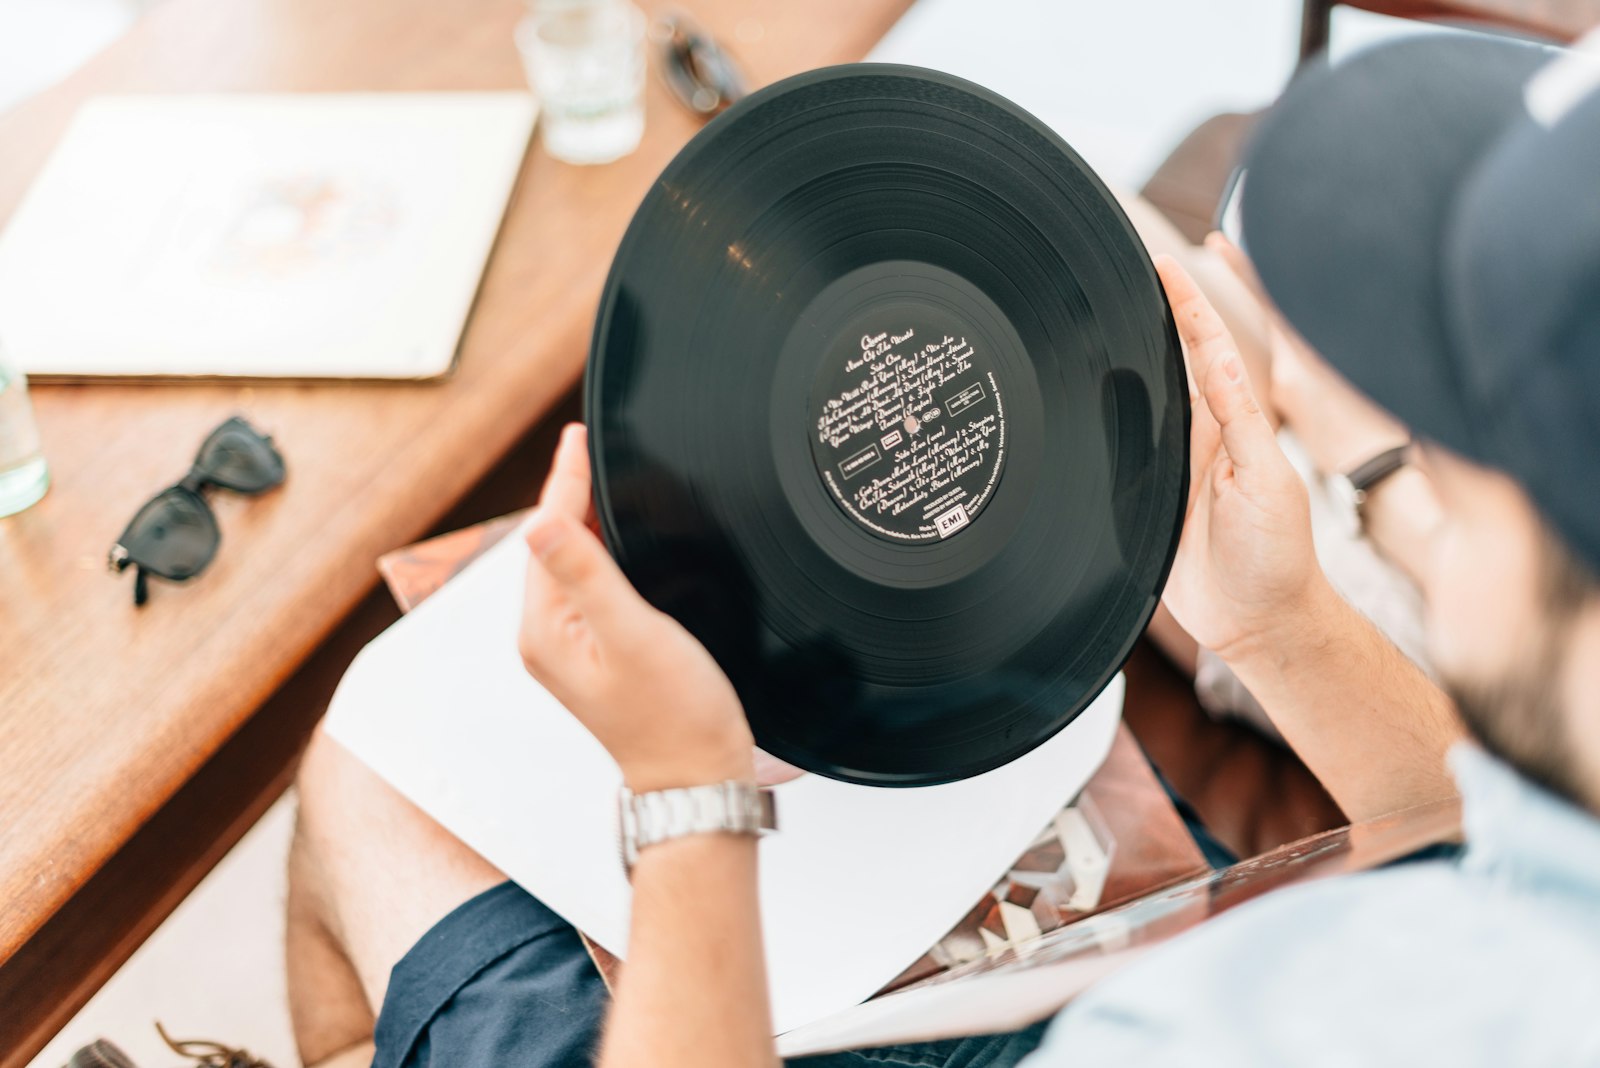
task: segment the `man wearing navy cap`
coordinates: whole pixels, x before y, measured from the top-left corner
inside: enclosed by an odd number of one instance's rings
[[[1407,39],[1299,76],[1263,123],[1244,161],[1242,243],[1283,317],[1358,387],[1412,428],[1419,444],[1405,457],[1432,480],[1443,510],[1425,583],[1431,654],[1456,708],[1329,587],[1312,552],[1305,488],[1281,453],[1223,324],[1175,263],[1159,263],[1195,383],[1192,501],[1166,601],[1179,623],[1230,665],[1349,814],[1358,818],[1461,791],[1468,842],[1462,854],[1276,891],[1149,952],[1078,999],[1045,1030],[819,1058],[817,1064],[1088,1066],[1102,1064],[1600,1064],[1600,443],[1600,57],[1474,36]],[[314,1062],[362,1039],[372,1020],[321,989],[377,1006],[376,1066],[586,1063],[595,1042],[604,1066],[740,1066],[774,1063],[757,916],[755,838],[737,833],[690,834],[643,847],[637,856],[631,952],[613,1007],[569,928],[396,798],[332,742],[320,735],[306,758],[290,914],[291,974],[302,1051]],[[703,648],[635,594],[582,520],[590,495],[582,433],[567,433],[533,525],[523,647],[530,669],[611,751],[635,793],[752,779],[751,738],[734,693]],[[411,852],[386,858],[373,850],[375,819]],[[392,889],[397,865],[427,869],[404,894]]]

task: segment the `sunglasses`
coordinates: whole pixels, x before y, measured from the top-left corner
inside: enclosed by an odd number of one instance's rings
[[[256,496],[281,484],[285,478],[284,460],[270,439],[236,415],[216,427],[200,446],[190,471],[181,481],[160,493],[139,509],[108,554],[108,566],[119,574],[131,566],[135,568],[134,605],[146,604],[149,574],[181,583],[201,573],[213,559],[222,539],[215,515],[203,494],[210,487]]]

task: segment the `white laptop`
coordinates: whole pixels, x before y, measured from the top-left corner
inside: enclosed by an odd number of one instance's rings
[[[524,92],[441,92],[437,93],[156,95],[104,96],[84,104],[0,237],[0,338],[28,374],[44,377],[104,376],[430,379],[450,370],[537,114],[533,96]]]

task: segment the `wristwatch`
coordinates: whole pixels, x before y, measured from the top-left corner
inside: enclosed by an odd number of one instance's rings
[[[728,833],[761,836],[777,830],[776,807],[772,791],[744,781],[727,781],[719,784],[672,789],[636,794],[623,786],[618,797],[620,852],[624,870],[630,875],[641,851],[648,846],[680,837],[709,833]]]
[[[1406,443],[1384,451],[1346,473],[1332,475],[1326,481],[1331,493],[1346,503],[1358,518],[1363,517],[1363,508],[1370,493],[1375,487],[1406,464],[1412,443]]]

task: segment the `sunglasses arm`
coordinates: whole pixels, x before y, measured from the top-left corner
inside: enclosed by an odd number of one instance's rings
[[[119,543],[111,548],[107,561],[108,567],[113,573],[120,574],[130,566],[134,566],[136,573],[134,588],[134,602],[136,607],[144,605],[148,600],[148,579],[144,568],[133,563],[131,555],[125,547]]]

